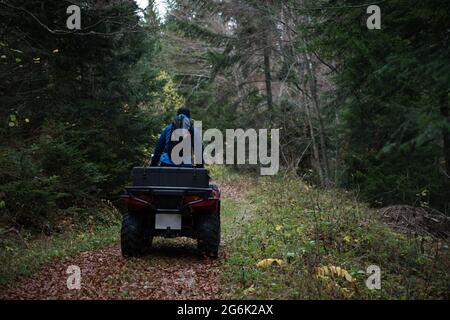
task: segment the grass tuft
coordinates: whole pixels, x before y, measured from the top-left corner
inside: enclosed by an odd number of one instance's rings
[[[96,226],[87,231],[68,232],[30,241],[27,247],[23,244],[12,239],[5,239],[0,242],[0,285],[6,284],[20,276],[30,276],[42,266],[56,259],[68,256],[74,255],[80,252],[94,250],[118,241],[120,228],[119,224],[115,224],[110,226]]]

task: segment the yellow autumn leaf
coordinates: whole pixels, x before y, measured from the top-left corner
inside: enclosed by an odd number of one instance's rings
[[[328,278],[325,276],[329,275],[333,276],[335,275],[339,277],[344,278],[348,281],[350,282],[354,282],[355,281],[347,270],[339,266],[324,266],[320,267],[316,268],[317,277],[320,278]]]
[[[343,277],[349,282],[353,282],[353,279],[349,272],[345,270],[344,271],[343,269],[344,273]]]
[[[327,266],[322,266],[324,267],[320,267],[316,268],[317,275],[324,278],[326,276],[330,274],[330,272]]]
[[[260,261],[257,263],[257,267],[268,267],[273,265],[277,265],[282,266],[284,265],[284,261],[280,259],[276,259],[268,258],[269,259],[264,259]]]
[[[344,241],[349,243],[350,242],[352,241],[352,237],[350,235],[346,235],[343,239]]]
[[[337,266],[336,269],[336,273],[338,276],[342,276],[342,271],[341,267]]]
[[[254,285],[251,285],[250,287],[244,290],[244,294],[249,295],[255,293],[256,289],[255,289]]]
[[[316,268],[316,273],[318,277],[322,277],[324,274],[323,269],[319,267]]]
[[[327,276],[330,272],[327,266],[324,266],[323,268],[325,276],[326,274]]]
[[[278,225],[275,227],[276,231],[280,231],[284,228],[283,227],[282,225]]]
[[[320,275],[315,276],[319,279],[326,281],[330,279],[329,278],[328,276]]]

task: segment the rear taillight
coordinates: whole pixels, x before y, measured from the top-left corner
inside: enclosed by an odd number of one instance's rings
[[[183,197],[183,203],[189,203],[195,201],[201,200],[204,198],[201,196],[197,195],[193,195],[191,196],[187,196]]]

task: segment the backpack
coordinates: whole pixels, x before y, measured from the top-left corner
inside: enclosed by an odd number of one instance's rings
[[[191,138],[191,148],[193,148],[194,144],[194,131],[193,120],[189,119],[186,115],[180,114],[175,117],[172,122],[172,128],[169,136],[169,140],[167,144],[166,145],[164,152],[168,154],[169,158],[171,158],[171,154],[173,149],[175,145],[176,145],[183,140],[180,139],[179,141],[172,141],[171,137],[172,137],[173,132],[178,129],[185,129],[189,131]],[[183,155],[181,150],[181,156]]]

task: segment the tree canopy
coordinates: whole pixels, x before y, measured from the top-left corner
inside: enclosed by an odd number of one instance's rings
[[[0,140],[0,208],[3,222],[51,230],[61,216],[84,220],[88,209],[99,204],[98,199],[115,199],[128,180],[130,168],[146,162],[161,129],[170,120],[175,109],[186,103],[206,128],[281,128],[281,160],[284,168],[296,171],[299,177],[324,188],[338,187],[356,191],[373,205],[408,204],[434,208],[449,213],[450,141],[449,98],[450,57],[448,19],[450,3],[444,0],[422,1],[380,1],[381,30],[368,30],[366,23],[368,18],[367,5],[355,0],[211,1],[170,0],[166,18],[160,20],[152,0],[146,10],[138,8],[134,1],[78,1],[82,17],[81,30],[66,29],[68,1],[6,0],[0,2]]]

